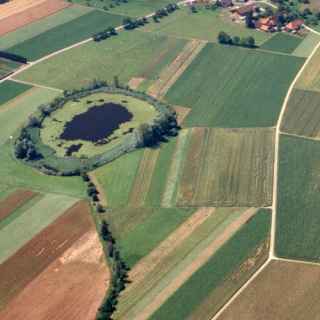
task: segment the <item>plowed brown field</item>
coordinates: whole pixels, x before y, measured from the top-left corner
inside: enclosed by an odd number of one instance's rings
[[[0,221],[5,218],[22,205],[37,194],[29,190],[17,190],[17,191],[11,194],[4,199],[4,200],[0,201]]]
[[[22,1],[12,1],[12,7],[1,6],[0,21],[0,36],[9,32],[11,32],[28,24],[41,19],[45,17],[55,13],[71,5],[70,3],[58,0],[34,1]],[[19,3],[18,7],[17,5],[13,6],[17,2]]]
[[[68,210],[53,223],[30,241],[15,254],[3,263],[0,266],[1,281],[0,282],[0,307],[3,306],[24,288],[54,261],[58,258],[79,239],[86,233],[94,228],[90,215],[90,206],[84,201],[80,201]]]

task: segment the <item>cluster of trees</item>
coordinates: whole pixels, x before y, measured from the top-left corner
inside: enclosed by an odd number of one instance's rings
[[[172,13],[178,9],[179,9],[179,7],[176,3],[172,3],[170,4],[169,4],[165,7],[156,11],[154,15],[152,17],[155,23],[156,21],[156,23],[160,22],[160,19],[167,16]]]
[[[111,288],[109,289],[109,293],[107,297],[98,311],[97,320],[104,320],[111,319],[112,313],[116,310],[116,306],[118,302],[118,297],[121,291],[124,290],[126,284],[128,280],[127,271],[128,273],[128,268],[125,263],[121,258],[120,253],[117,247],[114,239],[109,228],[109,226],[105,220],[103,220],[101,225],[100,234],[102,239],[105,243],[105,247],[107,251],[108,260],[109,260],[112,270]]]
[[[178,133],[179,127],[177,123],[176,116],[176,112],[172,111],[161,115],[154,120],[152,124],[141,124],[138,128],[136,132],[139,147],[153,147],[159,145],[159,143],[167,141],[169,136],[176,136]]]
[[[4,51],[0,51],[0,57],[3,58],[17,62],[24,63],[24,64],[27,63],[27,58],[24,57],[19,55],[14,54]]]
[[[313,10],[307,7],[303,8],[300,7],[300,4],[308,4],[311,2],[308,0],[299,0],[296,2],[289,0],[273,0],[274,3],[278,4],[278,9],[276,15],[278,21],[278,25],[281,26],[292,21],[296,19],[303,19],[306,24],[313,25],[318,25],[320,21],[320,11]]]
[[[98,213],[102,213],[106,211],[105,207],[99,202],[99,200],[98,196],[99,192],[96,187],[94,183],[91,180],[87,173],[83,172],[81,174],[83,181],[87,183],[87,194],[91,199],[93,205],[95,205]]]
[[[19,138],[16,142],[14,148],[15,156],[19,159],[24,159],[30,161],[36,160],[42,157],[40,153],[38,153],[32,140],[29,134],[26,129],[23,129]]]
[[[248,48],[254,48],[256,47],[255,43],[255,39],[251,36],[247,37],[243,37],[241,38],[237,36],[231,36],[225,32],[221,31],[218,35],[218,42],[221,44],[231,45],[247,47]]]
[[[117,35],[117,32],[115,28],[111,27],[108,28],[98,33],[93,35],[93,40],[98,42],[102,40],[104,40],[110,37]]]
[[[125,18],[123,22],[124,28],[127,30],[132,30],[137,28],[143,26],[148,23],[148,19],[145,17],[136,19],[129,18]]]
[[[4,4],[5,3],[10,1],[8,0],[0,0],[0,4]]]

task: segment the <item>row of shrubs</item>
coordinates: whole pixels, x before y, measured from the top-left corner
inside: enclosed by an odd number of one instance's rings
[[[233,36],[231,36],[225,32],[221,31],[218,35],[218,42],[221,44],[229,45],[240,46],[250,48],[256,48],[255,39],[251,36],[247,37],[243,37],[241,38],[237,36],[231,37]]]
[[[143,26],[149,22],[147,17],[143,17],[135,19],[131,18],[128,17],[123,20],[123,26],[125,30],[132,30],[140,27]],[[169,4],[163,8],[156,11],[152,18],[155,22],[159,22],[161,18],[162,18],[179,9],[178,5],[174,3],[170,4]],[[117,32],[115,28],[110,27],[106,29],[93,35],[93,40],[98,42],[104,40],[113,36],[117,35]]]
[[[0,51],[0,58],[3,58],[13,61],[26,64],[27,62],[27,58],[24,57],[19,55],[14,54],[4,51]]]
[[[117,83],[118,87],[108,86],[106,82],[98,81],[94,81],[91,85],[83,89],[65,91],[63,96],[56,98],[52,103],[45,105],[41,105],[36,113],[29,118],[28,122],[21,132],[15,143],[15,154],[17,158],[22,160],[46,174],[65,176],[80,175],[81,173],[93,170],[98,167],[112,161],[126,153],[130,152],[137,148],[154,146],[162,142],[167,140],[168,137],[177,135],[178,129],[175,111],[169,106],[160,102],[144,93],[134,91],[127,87],[122,87]],[[43,143],[40,137],[40,131],[43,120],[53,112],[62,107],[70,100],[76,100],[97,92],[117,93],[137,98],[146,101],[153,106],[159,113],[152,123],[148,124],[143,124],[122,138],[122,142],[112,148],[104,153],[89,158],[63,157],[58,157],[53,149]]]

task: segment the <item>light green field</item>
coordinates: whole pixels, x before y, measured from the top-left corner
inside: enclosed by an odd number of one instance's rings
[[[126,3],[119,1],[120,5],[115,5],[115,2],[110,0],[72,0],[72,2],[84,5],[88,5],[88,4],[92,7],[103,8],[103,9],[107,8],[108,12],[130,16],[135,17],[139,17],[147,15],[159,9],[164,7],[168,4],[171,3],[170,0],[130,0]],[[109,6],[113,3],[113,8]]]
[[[129,96],[118,94],[97,93],[82,98],[77,101],[69,101],[60,109],[51,114],[50,117],[46,117],[43,123],[42,129],[40,130],[41,138],[44,144],[48,145],[56,151],[58,156],[65,156],[66,149],[72,145],[81,143],[82,147],[78,152],[74,152],[73,155],[78,157],[85,156],[90,157],[97,154],[100,154],[120,143],[124,133],[125,132],[132,128],[134,129],[143,123],[151,123],[156,116],[157,112],[154,107],[145,101]],[[113,103],[123,105],[134,117],[128,122],[122,123],[120,126],[108,139],[114,139],[106,144],[96,145],[89,141],[79,140],[70,140],[72,141],[63,140],[59,138],[63,132],[66,123],[72,120],[74,116],[79,114],[84,113],[94,106],[102,105],[105,103]],[[100,100],[104,100],[104,102],[100,102]],[[91,101],[91,103],[87,103],[87,101]]]
[[[216,207],[227,206],[259,207],[271,205],[272,199],[273,155],[274,145],[273,136],[274,134],[272,129],[214,129],[194,128],[190,143],[188,147],[188,151],[183,160],[181,177],[178,182],[176,201],[177,205],[182,207],[189,206],[212,206]]]
[[[320,40],[320,36],[312,32],[310,32],[307,36],[293,52],[292,54],[296,56],[304,57],[308,57],[311,53]]]
[[[146,34],[139,31],[132,31],[128,32],[121,32],[119,35],[99,43],[91,42],[58,55],[39,64],[18,75],[19,79],[54,87],[65,89],[70,89],[82,87],[87,85],[94,79],[106,80],[112,83],[114,76],[117,75],[122,83],[126,83],[133,77],[137,77],[156,78],[162,68],[171,62],[185,45],[185,41],[152,34]]]
[[[171,296],[161,306],[149,319],[155,320],[170,319],[174,320],[194,318],[195,319],[211,319],[213,316],[221,307],[254,272],[266,259],[266,255],[259,261],[255,255],[257,249],[263,245],[269,235],[271,217],[270,213],[263,210],[257,214],[247,223],[228,241],[210,258],[208,262],[199,269]],[[221,295],[221,288],[229,280],[227,279],[233,276],[233,285],[227,289]],[[199,317],[192,314],[200,307],[208,309]],[[241,265],[246,263],[250,259],[254,262],[253,266],[241,269]],[[208,296],[213,300],[207,302]]]
[[[78,199],[66,196],[53,194],[48,194],[33,206],[6,226],[0,231],[0,264],[13,254],[28,241],[30,240],[38,233],[50,224],[66,210],[75,203]]]
[[[277,221],[276,236],[276,254],[281,257],[296,259],[320,261],[320,242],[319,233],[320,217],[319,213],[320,207],[320,165],[319,161],[320,155],[320,142],[306,139],[286,136],[282,136],[280,142],[280,164],[279,162]]]
[[[131,188],[139,166],[139,163],[143,154],[143,149],[128,153],[122,156],[114,161],[95,170],[95,173],[99,182],[102,186],[106,194],[108,206],[113,207],[122,207],[127,205],[129,199]]]
[[[284,116],[281,129],[283,132],[295,134],[303,136],[319,138],[320,134],[320,92],[314,91],[303,90],[295,89],[292,93]]]
[[[149,253],[163,240],[191,215],[192,215],[195,209],[182,209],[174,208],[166,209],[162,208],[152,209],[146,209],[144,208],[139,211],[146,211],[149,213],[143,213],[144,219],[135,225],[136,226],[126,233],[118,233],[118,244],[122,254],[122,257],[130,268],[134,266],[138,261]],[[113,219],[117,219],[119,212],[115,211],[109,218],[112,224]]]
[[[237,36],[242,37],[253,36],[255,39],[257,44],[261,44],[271,36],[270,34],[246,28],[244,24],[240,24],[233,22],[230,18],[229,13],[225,10],[218,10],[214,11],[199,8],[198,13],[191,13],[190,9],[186,8],[182,8],[168,17],[162,19],[160,23],[151,23],[144,27],[143,31],[163,34],[181,38],[191,39],[195,38],[212,42],[217,42],[217,37],[220,31],[226,32],[232,36]]]
[[[23,98],[19,96],[1,107],[0,116],[0,144],[1,148],[0,157],[0,182],[1,189],[10,189],[16,187],[21,187],[30,188],[46,192],[53,192],[64,193],[80,197],[84,196],[85,192],[85,186],[79,177],[66,178],[62,177],[46,176],[19,161],[17,161],[13,155],[13,141],[9,140],[10,135],[14,136],[18,129],[23,125],[30,115],[37,109],[40,104],[51,101],[58,93],[45,89],[34,88],[23,94]]]
[[[169,103],[193,108],[182,124],[189,127],[201,126],[206,127],[228,127],[232,128],[243,127],[267,127],[275,125],[284,99],[290,85],[299,69],[304,62],[303,58],[264,52],[256,50],[224,46],[209,43],[199,54],[188,68],[170,89],[166,96]]]
[[[295,87],[299,89],[310,90],[320,91],[320,49],[319,47],[308,64],[305,68],[302,74],[299,78],[297,83]]]
[[[21,94],[32,88],[32,86],[19,83],[12,81],[8,80],[3,82],[0,85],[0,112],[4,107],[6,102],[7,102]],[[0,136],[0,142],[1,140],[2,136],[1,138]]]
[[[68,22],[92,11],[92,9],[84,7],[78,6],[71,6],[54,14],[20,28],[18,30],[5,34],[0,37],[0,49],[2,50],[16,45],[20,43],[30,39],[55,27]]]
[[[276,33],[273,37],[262,44],[260,48],[266,50],[274,51],[284,53],[290,54],[293,53],[296,48],[301,44],[303,40],[301,37],[295,36],[290,35],[285,33]]]

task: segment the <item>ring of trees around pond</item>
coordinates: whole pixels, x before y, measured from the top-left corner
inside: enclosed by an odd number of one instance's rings
[[[154,147],[163,142],[167,141],[169,137],[177,135],[178,128],[175,111],[169,106],[143,93],[122,87],[118,84],[113,87],[108,85],[104,82],[95,81],[89,87],[78,90],[65,91],[63,96],[57,98],[48,104],[39,106],[37,112],[30,117],[15,139],[14,152],[17,158],[47,174],[68,176],[81,174],[94,169],[113,160],[126,153],[142,147]]]

